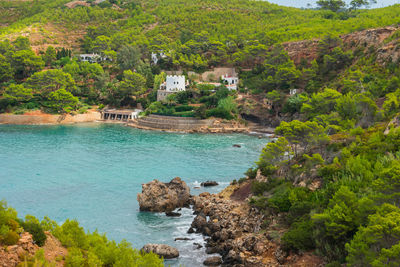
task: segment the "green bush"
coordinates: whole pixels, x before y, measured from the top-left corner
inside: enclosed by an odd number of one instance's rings
[[[249,202],[250,204],[251,205],[259,209],[264,210],[267,208],[268,202],[268,198],[266,197],[252,197]]]
[[[312,235],[313,233],[313,225],[310,219],[306,219],[301,221],[294,223],[291,228],[282,238],[282,245],[284,250],[289,251],[307,251],[311,249],[315,248],[315,243]]]
[[[300,201],[302,202],[297,202],[293,203],[289,210],[288,214],[286,218],[288,223],[291,224],[300,219],[305,215],[310,213],[311,209],[312,209],[313,205],[311,202],[305,201]]]
[[[261,195],[265,192],[271,189],[269,183],[263,182],[253,181],[251,185],[251,189],[254,194],[257,195]]]
[[[271,198],[268,199],[268,206],[273,209],[279,212],[288,212],[291,206],[291,202],[289,198],[290,192],[289,185],[285,184],[283,184],[274,189],[274,192]]]
[[[241,184],[247,180],[246,177],[242,177],[244,178],[240,178],[238,181],[239,184]]]
[[[281,184],[282,184],[283,180],[275,178],[273,179],[271,179],[267,182],[263,182],[253,181],[252,186],[252,192],[256,194],[257,195],[261,194],[267,191],[269,191],[278,186]]]
[[[256,178],[258,169],[256,168],[249,168],[245,173],[246,176],[250,178],[248,179],[254,179]]]
[[[186,105],[182,105],[180,106],[176,106],[175,109],[176,113],[177,112],[192,111],[194,108],[190,106]]]
[[[40,224],[39,223],[28,221],[30,222],[25,222],[21,224],[25,231],[30,233],[32,236],[35,243],[36,244],[39,246],[43,246],[44,245],[47,238]]]
[[[173,116],[184,117],[193,117],[195,116],[195,112],[193,111],[183,111],[181,112],[175,112],[172,114]]]
[[[230,120],[234,118],[233,116],[229,111],[224,109],[220,107],[215,108],[211,109],[206,112],[206,117],[216,117],[224,119]]]
[[[20,238],[20,237],[17,233],[13,231],[9,231],[5,236],[2,241],[3,244],[8,246],[17,244],[17,243]]]

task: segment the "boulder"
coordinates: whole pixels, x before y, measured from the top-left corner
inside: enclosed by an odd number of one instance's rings
[[[156,254],[165,259],[170,259],[179,257],[179,251],[175,248],[165,244],[147,244],[140,250],[146,253],[152,252]]]
[[[198,233],[202,232],[207,223],[207,220],[205,215],[203,214],[198,214],[194,219],[191,225],[191,228],[193,228],[197,230],[196,232]]]
[[[142,211],[151,211],[158,212],[171,211],[179,207],[187,206],[190,198],[190,190],[186,183],[178,177],[176,177],[168,183],[164,183],[157,180],[154,180],[146,184],[142,184],[142,193],[137,194],[137,199],[139,203],[140,209]]]
[[[233,147],[240,148],[241,148],[241,145],[239,144],[234,144]]]
[[[165,214],[167,215],[165,216],[172,217],[177,217],[181,216],[181,213],[169,211],[168,210]]]
[[[219,185],[218,182],[214,181],[205,181],[207,182],[203,182],[202,181],[201,186],[206,187],[215,186]]]
[[[203,247],[201,244],[197,243],[193,243],[193,244],[197,250],[198,249],[199,249]]]
[[[220,256],[212,256],[214,257],[210,257],[206,259],[203,263],[204,265],[209,266],[218,266],[222,264],[222,260]]]

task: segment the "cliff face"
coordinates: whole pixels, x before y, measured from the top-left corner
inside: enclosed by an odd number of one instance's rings
[[[400,29],[398,26],[389,26],[383,28],[369,29],[340,36],[345,47],[349,49],[355,48],[360,46],[367,47],[374,47],[378,52],[378,60],[384,61],[390,58],[398,59],[400,51],[396,52],[397,46],[393,42],[386,44],[383,41]],[[289,56],[296,64],[300,64],[301,60],[305,60],[309,62],[317,58],[318,46],[319,39],[315,39],[311,40],[307,40],[295,42],[288,42],[283,44],[284,48],[287,52]],[[395,55],[392,54],[396,51]]]

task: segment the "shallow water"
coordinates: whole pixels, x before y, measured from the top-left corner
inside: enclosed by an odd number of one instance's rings
[[[166,243],[177,247],[181,253],[179,260],[167,261],[172,265],[199,266],[204,258],[204,250],[194,250],[193,242],[204,243],[201,235],[188,235],[186,232],[193,218],[192,211],[184,208],[182,218],[169,218],[162,214],[140,212],[136,198],[137,193],[141,192],[141,184],[156,179],[166,182],[178,175],[190,185],[192,194],[198,194],[203,190],[194,188],[199,182],[207,180],[217,180],[221,185],[208,190],[212,192],[221,191],[231,180],[240,178],[258,157],[261,149],[269,140],[241,134],[223,134],[219,135],[167,133],[139,130],[118,125],[96,124],[62,126],[16,126],[0,125],[0,199],[4,199],[17,210],[21,217],[31,214],[40,218],[47,216],[60,223],[69,218],[78,220],[85,229],[92,231],[97,228],[99,232],[105,232],[109,238],[119,241],[125,239],[132,243],[133,247],[140,248],[147,243]],[[174,237],[188,237],[196,239],[189,241],[174,241]],[[240,144],[242,148],[234,148],[232,144]]]

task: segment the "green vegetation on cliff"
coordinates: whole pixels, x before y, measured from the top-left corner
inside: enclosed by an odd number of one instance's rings
[[[92,233],[85,233],[84,229],[74,220],[67,220],[60,226],[46,216],[41,222],[33,216],[27,215],[25,220],[17,218],[17,212],[13,209],[7,206],[5,202],[1,200],[0,205],[0,245],[16,245],[20,237],[19,234],[25,231],[31,233],[35,244],[40,247],[45,244],[46,238],[44,231],[48,231],[62,243],[62,245],[68,249],[68,255],[65,259],[65,266],[120,266],[145,267],[149,266],[160,267],[164,266],[163,261],[156,255],[152,253],[143,253],[133,249],[129,243],[123,240],[119,245],[114,241],[109,241],[104,234],[100,234],[96,231]],[[52,266],[44,258],[40,249],[36,256],[31,259],[26,259],[22,266],[30,266],[31,262],[35,262],[35,266]]]

